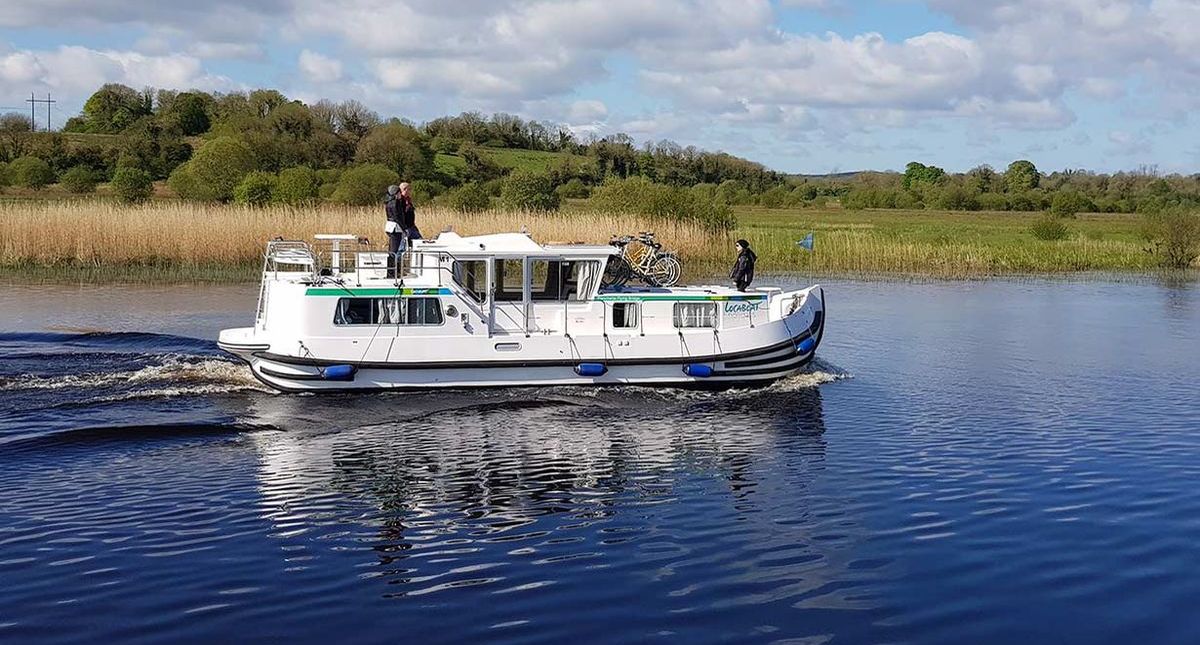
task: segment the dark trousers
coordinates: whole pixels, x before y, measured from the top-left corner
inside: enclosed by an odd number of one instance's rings
[[[403,232],[395,232],[393,233],[388,233],[389,247],[389,252],[387,278],[395,278],[401,259],[402,252],[405,247],[405,237]]]
[[[745,291],[749,285],[752,279],[743,279],[745,278],[736,280],[735,284],[738,291]]]

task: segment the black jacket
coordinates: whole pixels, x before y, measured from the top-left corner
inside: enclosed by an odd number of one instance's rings
[[[389,198],[385,203],[385,208],[387,220],[396,222],[404,232],[415,228],[415,209],[411,200]]]
[[[734,280],[736,283],[749,285],[753,280],[755,264],[757,257],[755,253],[749,249],[743,249],[739,254],[730,275],[730,279]]]

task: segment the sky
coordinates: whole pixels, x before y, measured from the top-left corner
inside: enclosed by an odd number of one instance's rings
[[[51,124],[59,128],[103,82],[223,92],[271,87],[304,101],[358,99],[383,114],[419,121],[464,111],[508,112],[570,126],[577,134],[626,132],[640,142],[664,140],[737,154],[786,172],[809,173],[899,169],[913,159],[959,172],[984,163],[1000,169],[1016,158],[1030,159],[1043,171],[1080,168],[1108,172],[1155,165],[1161,172],[1200,173],[1200,144],[1192,114],[1200,104],[1200,0],[205,0],[152,4],[141,0],[38,0],[0,4],[0,107],[27,110],[30,92],[54,97]]]

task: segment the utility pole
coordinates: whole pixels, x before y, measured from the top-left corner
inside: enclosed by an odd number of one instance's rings
[[[36,132],[36,125],[35,110],[37,104],[42,103],[46,104],[46,112],[47,116],[46,123],[46,131],[50,132],[50,113],[51,105],[58,101],[51,100],[49,91],[45,99],[37,99],[32,91],[31,98],[26,101],[30,104],[30,110],[32,127],[32,131]]]

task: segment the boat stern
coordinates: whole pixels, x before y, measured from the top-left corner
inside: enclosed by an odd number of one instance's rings
[[[244,360],[249,362],[255,352],[266,351],[270,349],[270,344],[255,336],[255,328],[250,327],[221,330],[217,343],[219,348]]]

